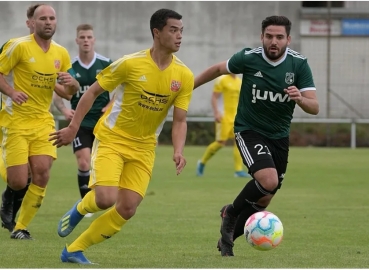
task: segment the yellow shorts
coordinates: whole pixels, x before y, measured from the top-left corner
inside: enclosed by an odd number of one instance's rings
[[[14,129],[2,127],[2,134],[3,138],[2,143],[2,157],[4,164],[5,168],[18,165],[28,164],[28,158],[31,156],[41,155],[45,155],[50,156],[56,159],[57,155],[56,147],[51,144],[54,143],[49,141],[49,134],[55,131],[55,127],[48,125],[46,126],[40,127],[32,129]]]
[[[232,122],[227,122],[223,121],[220,123],[216,123],[216,141],[226,141],[234,138],[234,123]]]
[[[90,176],[89,187],[92,188],[95,186],[115,186],[120,189],[124,188],[134,191],[144,197],[151,178],[155,157],[155,150],[148,150],[116,143],[108,143],[102,142],[95,138],[92,149],[91,158],[91,172]]]

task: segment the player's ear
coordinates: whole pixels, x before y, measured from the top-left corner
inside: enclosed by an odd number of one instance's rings
[[[159,36],[160,31],[156,28],[154,28],[153,31],[154,37]]]
[[[287,38],[287,46],[290,45],[291,41],[291,37],[290,34]]]
[[[28,18],[26,21],[26,25],[29,29],[30,27],[30,20]]]
[[[78,44],[78,38],[75,39],[77,46]]]

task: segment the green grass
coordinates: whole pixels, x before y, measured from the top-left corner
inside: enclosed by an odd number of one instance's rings
[[[232,258],[222,258],[216,250],[220,223],[219,210],[225,204],[231,202],[245,184],[246,180],[233,177],[232,147],[228,147],[220,151],[207,165],[204,177],[198,179],[195,175],[196,161],[204,152],[204,147],[187,147],[185,152],[188,164],[181,176],[175,176],[175,168],[171,159],[172,147],[159,146],[152,180],[146,197],[132,220],[128,222],[121,232],[105,242],[88,249],[85,253],[88,258],[100,265],[85,268],[367,268],[369,264],[368,227],[369,223],[368,182],[368,149],[357,149],[291,148],[289,166],[283,186],[268,209],[279,216],[284,225],[284,239],[279,247],[269,252],[256,251],[250,247],[242,237],[236,240],[234,251],[236,256]],[[76,163],[70,147],[59,149],[59,158],[54,164],[44,204],[28,228],[36,241],[11,240],[6,230],[0,229],[0,268],[83,268],[83,266],[61,263],[59,257],[65,243],[71,243],[98,215],[84,219],[71,235],[64,239],[59,237],[56,232],[58,220],[74,203],[79,197],[76,180]],[[5,184],[1,182],[0,189],[4,188]]]

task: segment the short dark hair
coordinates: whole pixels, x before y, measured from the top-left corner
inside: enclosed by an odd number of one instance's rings
[[[39,6],[46,5],[44,4],[33,4],[35,5],[30,5],[32,6],[28,7],[27,11],[26,15],[27,13],[27,18],[30,19],[34,16],[35,11]]]
[[[291,22],[287,17],[283,16],[272,16],[265,18],[262,22],[262,33],[264,34],[266,28],[271,25],[284,26],[288,37],[290,34],[291,26]]]
[[[150,23],[150,28],[152,36],[153,38],[154,36],[153,29],[155,28],[159,30],[160,31],[164,28],[167,23],[167,20],[172,18],[173,19],[181,20],[182,19],[182,15],[172,10],[168,9],[159,9],[151,16]]]

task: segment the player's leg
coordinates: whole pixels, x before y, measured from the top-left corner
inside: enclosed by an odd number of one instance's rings
[[[202,176],[204,172],[205,166],[214,154],[224,146],[227,139],[227,135],[223,128],[222,129],[223,124],[221,123],[217,123],[215,124],[216,128],[216,139],[212,144],[208,145],[201,159],[198,161],[197,166],[197,170],[196,172],[197,176]]]
[[[235,141],[234,132],[234,127],[233,129],[234,123],[230,123],[227,128],[228,132],[228,138],[232,140],[234,142],[233,147],[234,168],[235,172],[234,175],[234,177],[250,177],[250,175],[243,170],[243,163],[242,158],[238,149],[237,145]]]
[[[55,131],[54,127],[50,125],[47,125],[31,130],[27,136],[27,140],[29,147],[29,164],[32,176],[32,180],[24,197],[19,212],[19,216],[17,220],[16,225],[12,234],[11,237],[15,239],[21,239],[21,233],[24,232],[37,213],[42,204],[46,191],[46,187],[48,183],[50,175],[50,171],[53,161],[57,157],[56,152],[56,148],[49,140],[49,134]],[[27,180],[28,178],[28,164],[27,166]],[[29,232],[28,235],[30,237]]]
[[[222,208],[221,213],[222,220],[221,231],[222,236],[221,240],[222,246],[222,256],[233,256],[233,235],[236,224],[237,218],[242,211],[250,204],[255,204],[263,197],[270,194],[278,185],[278,176],[272,156],[263,136],[253,131],[244,131],[244,132],[236,134],[236,139],[242,158],[253,177],[246,185],[231,205]]]
[[[28,143],[26,138],[28,130],[14,130],[6,128],[2,128],[3,141],[2,148],[3,153],[2,157],[6,171],[6,173],[2,176],[6,178],[9,187],[12,191],[12,197],[3,198],[3,206],[6,202],[6,204],[9,208],[7,212],[1,210],[1,216],[2,222],[8,230],[13,231],[15,225],[14,225],[12,221],[13,215],[13,205],[14,193],[19,190],[21,190],[26,187],[27,183],[28,167]]]
[[[250,204],[245,207],[238,217],[235,228],[233,237],[233,241],[244,233],[244,226],[247,219],[253,214],[259,211],[263,211],[270,203],[272,199],[276,193],[281,187],[284,176],[287,169],[288,160],[289,144],[289,139],[287,138],[276,140],[267,140],[271,153],[272,151],[273,160],[275,164],[277,170],[279,183],[276,189],[272,191],[269,195],[265,196],[258,200],[257,204]]]
[[[20,190],[16,191],[14,191],[13,202],[12,221],[14,224],[15,226],[15,220],[18,212],[20,208],[24,197],[28,189],[31,182],[31,170],[29,166],[28,172],[28,178],[26,187]]]
[[[115,204],[117,196],[118,184],[124,164],[121,154],[115,145],[102,143],[97,138],[93,144],[91,158],[91,173],[89,185],[90,191],[84,196],[82,200],[78,200],[75,204],[60,220],[58,226],[58,236],[65,237],[70,234],[73,230],[86,214],[90,213],[94,213],[108,208]]]
[[[62,261],[65,257],[66,261],[73,262],[74,255],[81,256],[81,253],[91,246],[110,238],[121,230],[124,225],[135,213],[138,206],[145,195],[151,176],[152,169],[154,161],[154,150],[148,151],[141,149],[131,149],[127,147],[122,147],[124,158],[126,161],[121,175],[117,200],[116,205],[92,222],[89,228],[83,233],[68,247],[62,252]]]
[[[81,198],[83,198],[90,190],[88,186],[90,175],[91,152],[92,146],[94,139],[93,130],[87,129],[80,127],[74,140],[72,144],[74,153],[76,157],[77,161],[78,173],[77,177],[78,181],[78,185]]]

